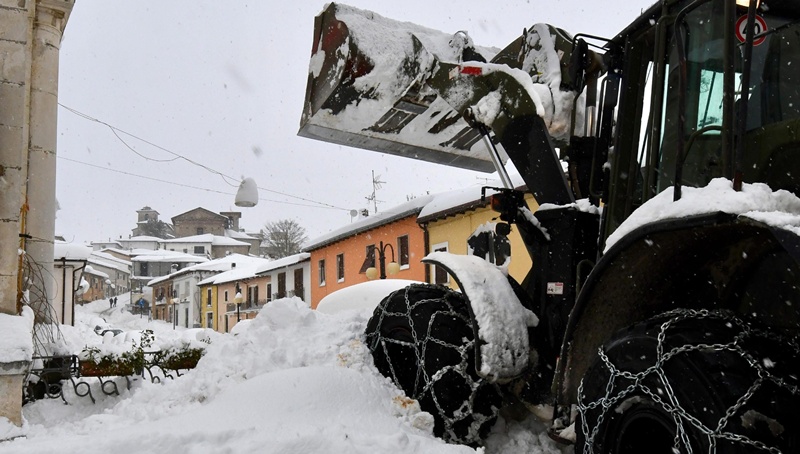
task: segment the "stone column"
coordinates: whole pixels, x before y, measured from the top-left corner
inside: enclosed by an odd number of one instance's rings
[[[32,285],[45,290],[45,296],[31,302],[44,306],[52,303],[55,287],[52,277],[55,216],[55,157],[58,69],[58,53],[63,30],[75,0],[0,0],[0,313],[15,316],[20,313],[21,272],[18,250],[23,249],[30,258],[44,268],[35,276],[49,276],[42,282],[34,281]],[[0,415],[18,426],[22,424],[21,405],[22,385],[30,358],[0,359]],[[33,341],[29,338],[4,340],[19,344]],[[20,243],[20,235],[30,237],[31,241]]]
[[[52,300],[56,292],[54,274],[54,257],[53,246],[55,230],[56,200],[55,196],[56,178],[56,156],[59,50],[64,28],[73,5],[73,0],[37,0],[33,32],[30,89],[30,103],[27,196],[28,213],[26,223],[28,237],[25,249],[30,258],[37,263],[42,271],[31,277],[43,279],[40,283],[35,280],[32,284],[44,292],[39,301],[33,301],[33,291],[31,303],[37,315],[37,322],[61,322],[60,301]],[[35,307],[40,304],[54,307],[52,311],[44,307]]]

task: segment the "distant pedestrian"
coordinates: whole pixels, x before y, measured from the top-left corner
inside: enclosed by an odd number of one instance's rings
[[[112,308],[114,303],[113,301],[113,297],[111,298],[109,298],[109,302],[110,306],[108,307]]]

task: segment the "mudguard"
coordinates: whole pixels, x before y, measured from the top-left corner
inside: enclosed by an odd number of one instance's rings
[[[522,305],[509,282],[505,270],[478,257],[456,255],[445,252],[432,252],[421,261],[443,268],[452,276],[469,302],[470,317],[472,321],[476,341],[476,372],[482,377],[492,382],[505,382],[518,377],[527,369],[530,352],[528,328],[538,325],[538,319],[535,314]]]

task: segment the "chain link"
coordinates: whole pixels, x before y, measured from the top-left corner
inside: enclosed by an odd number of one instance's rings
[[[444,439],[459,442],[480,443],[480,428],[487,422],[496,418],[498,409],[494,408],[487,414],[482,414],[475,409],[475,400],[479,389],[485,386],[493,386],[474,373],[474,365],[470,359],[470,353],[474,348],[471,323],[465,306],[460,310],[448,300],[447,295],[451,290],[439,286],[421,285],[413,285],[397,292],[404,292],[404,304],[394,305],[393,310],[386,310],[395,295],[390,295],[378,308],[373,316],[379,318],[375,330],[366,334],[367,344],[371,350],[381,349],[382,353],[387,359],[391,378],[395,384],[400,384],[398,367],[389,352],[389,346],[394,345],[413,350],[416,360],[417,373],[412,390],[404,390],[410,397],[421,401],[426,395],[430,396],[436,408],[432,409],[423,407],[423,410],[434,413],[442,420],[444,427]],[[442,378],[450,374],[457,374],[469,390],[469,394],[458,409],[448,411],[447,408],[452,408],[452,402],[445,403],[442,396],[438,395],[435,386]],[[440,317],[452,317],[463,323],[470,338],[464,337],[456,344],[437,338],[434,330]],[[398,339],[385,335],[380,328],[388,318],[398,317],[404,319],[408,324],[412,341]],[[438,288],[442,289],[442,297],[412,300],[414,287]],[[464,434],[456,433],[455,425],[470,418],[472,418],[465,438]],[[443,356],[457,360],[457,362],[436,367],[435,371],[429,370],[429,366],[441,361]],[[423,321],[413,315],[428,312],[432,314],[425,322],[425,326],[416,326]],[[428,358],[429,350],[433,343],[437,346],[437,358]],[[453,354],[441,355],[443,349]],[[427,305],[434,306],[430,309],[425,309]],[[401,307],[405,310],[397,311]]]
[[[709,443],[708,454],[717,454],[717,442],[723,440],[753,447],[772,454],[780,454],[781,450],[744,435],[725,430],[729,420],[741,410],[761,387],[768,381],[796,396],[800,395],[797,384],[788,384],[784,378],[774,375],[742,346],[747,339],[760,338],[779,342],[782,347],[792,349],[796,354],[799,350],[797,338],[786,339],[775,333],[754,329],[728,311],[676,309],[661,315],[668,319],[661,323],[657,338],[655,363],[643,371],[635,372],[620,370],[614,365],[602,348],[597,352],[601,362],[610,373],[605,388],[605,394],[593,402],[584,403],[584,382],[580,384],[578,410],[581,415],[581,429],[586,441],[583,447],[583,454],[592,454],[594,442],[605,420],[608,413],[629,399],[648,399],[668,413],[673,419],[676,429],[672,450],[689,454],[693,452],[689,439],[690,430],[707,436]],[[662,366],[674,356],[697,351],[725,351],[739,354],[757,373],[757,377],[744,394],[727,410],[714,427],[709,427],[683,408],[673,389],[673,385]],[[667,331],[676,324],[689,319],[715,319],[736,327],[741,331],[728,343],[700,343],[683,345],[666,350]],[[644,379],[656,376],[659,390],[654,390],[644,384]],[[593,426],[589,427],[587,413],[600,409]],[[616,389],[619,378],[632,381],[627,387]]]

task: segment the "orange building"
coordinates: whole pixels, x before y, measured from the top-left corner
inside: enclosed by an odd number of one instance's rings
[[[399,264],[399,272],[393,275],[387,274],[386,279],[394,278],[421,281],[426,281],[426,268],[420,261],[427,254],[425,232],[417,223],[417,216],[422,209],[433,197],[422,196],[388,210],[361,219],[312,241],[304,250],[310,253],[311,281],[311,306],[314,310],[322,298],[333,292],[368,280],[365,271],[366,267],[373,265],[380,270],[381,254],[385,259],[385,265],[393,261]]]

